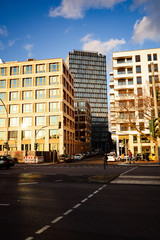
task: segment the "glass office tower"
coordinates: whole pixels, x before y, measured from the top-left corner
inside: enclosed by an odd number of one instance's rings
[[[108,151],[108,144],[110,140],[108,139],[109,135],[108,130],[108,117],[107,94],[106,70],[106,57],[96,52],[78,51],[73,50],[73,51],[69,53],[66,59],[66,64],[68,65],[69,69],[72,74],[74,78],[74,93],[75,99],[87,99],[90,104],[91,108],[92,132],[92,149],[100,151]]]

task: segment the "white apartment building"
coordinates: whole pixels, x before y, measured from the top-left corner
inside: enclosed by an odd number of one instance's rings
[[[129,149],[134,154],[140,153],[142,154],[155,152],[155,147],[153,141],[148,139],[142,134],[142,132],[148,136],[150,136],[149,123],[149,119],[154,116],[154,108],[152,90],[152,81],[151,64],[153,61],[154,67],[154,74],[156,85],[156,89],[160,90],[159,89],[160,52],[160,48],[156,49],[152,49],[138,50],[118,52],[113,52],[113,72],[110,73],[110,115],[112,139],[116,141],[117,151],[117,155],[120,155],[122,152],[127,153]],[[140,132],[135,129],[134,124],[140,131]],[[127,120],[129,115],[131,120]]]

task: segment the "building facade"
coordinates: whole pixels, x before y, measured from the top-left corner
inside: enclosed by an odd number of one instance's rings
[[[0,108],[0,150],[4,150],[4,142],[8,141],[10,151],[33,150],[35,142],[38,143],[38,150],[43,151],[56,150],[58,154],[67,153],[74,154],[75,125],[74,104],[74,95],[73,78],[64,61],[60,58],[56,59],[38,60],[28,59],[28,61],[20,62],[0,62],[0,99],[1,103]]]
[[[78,152],[80,153],[91,152],[92,148],[91,147],[91,111],[90,106],[87,100],[85,99],[78,99],[74,101],[75,111],[75,140],[79,142],[79,143],[77,151]]]
[[[92,132],[92,150],[106,151],[108,147],[108,116],[107,93],[106,70],[106,57],[96,52],[77,51],[73,50],[73,51],[69,53],[66,59],[66,63],[74,78],[74,83],[75,99],[86,99],[89,103],[91,107]]]
[[[133,154],[141,153],[142,155],[148,153],[155,153],[155,147],[153,141],[146,137],[150,137],[149,120],[154,117],[154,110],[152,80],[151,63],[155,64],[154,65],[154,76],[156,85],[156,89],[159,90],[160,49],[147,49],[143,50],[137,50],[131,51],[117,52],[113,53],[113,72],[110,73],[110,108],[111,130],[113,140],[116,142],[117,150],[117,154],[119,155],[123,152],[127,153],[130,148]]]

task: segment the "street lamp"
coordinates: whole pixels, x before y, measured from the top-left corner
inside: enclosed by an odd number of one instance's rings
[[[6,145],[6,152],[8,156],[8,127],[9,123],[8,119],[9,121],[7,109],[2,99],[0,97],[0,100],[5,109],[7,118],[7,122],[6,135],[6,142],[5,147]]]

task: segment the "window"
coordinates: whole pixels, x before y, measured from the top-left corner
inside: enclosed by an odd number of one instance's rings
[[[138,106],[139,108],[143,107],[143,99],[138,99]]]
[[[60,76],[50,76],[49,79],[49,83],[50,85],[59,84],[60,82]]]
[[[25,65],[27,66],[23,66],[23,74],[31,74],[32,72],[32,65]]]
[[[141,77],[137,77],[137,84],[142,84],[142,80]]]
[[[32,99],[32,91],[23,91],[22,96],[23,96],[23,100],[27,100]]]
[[[45,112],[45,103],[36,103],[36,112]]]
[[[125,58],[121,58],[117,59],[117,61],[118,65],[120,63],[124,63],[125,62]]]
[[[154,71],[157,72],[158,72],[158,64],[154,64]]]
[[[36,130],[36,139],[45,139],[45,129],[41,129],[43,130],[38,131],[40,130]]]
[[[32,86],[32,78],[24,78],[23,81],[23,87],[27,87]]]
[[[0,140],[5,140],[5,132],[4,131],[0,131]]]
[[[137,143],[137,135],[133,135],[133,143]]]
[[[133,79],[128,79],[128,85],[133,85]]]
[[[36,90],[36,99],[44,99],[45,97],[45,90]]]
[[[41,73],[45,72],[45,64],[39,64],[37,65],[36,66],[36,71],[37,73]]]
[[[10,118],[10,127],[19,126],[19,118]]]
[[[22,139],[24,140],[31,139],[31,131],[27,130],[23,130],[25,131],[22,131]]]
[[[11,88],[15,88],[19,87],[19,79],[13,79],[11,80],[10,81],[10,86]]]
[[[7,68],[0,68],[0,75],[2,76],[6,76],[7,74]]]
[[[23,113],[28,113],[32,112],[32,104],[24,104],[23,103],[22,108]]]
[[[140,132],[141,131],[145,130],[144,129],[144,123],[140,122],[139,125]]]
[[[1,100],[6,101],[6,93],[1,92],[0,95],[0,99],[3,99]]]
[[[4,118],[0,118],[0,127],[5,127],[5,119]]]
[[[119,68],[117,73],[120,74],[125,74],[125,68],[121,68],[120,70]]]
[[[10,114],[15,113],[19,113],[19,105],[11,105],[10,104],[9,109]]]
[[[59,121],[59,116],[49,116],[49,125],[58,125]]]
[[[142,96],[142,88],[137,88],[137,94],[138,96]]]
[[[49,71],[52,72],[59,71],[59,63],[53,63],[49,64]]]
[[[127,71],[128,74],[132,74],[133,72],[132,68],[128,68]]]
[[[0,88],[6,88],[6,80],[0,80]]]
[[[122,79],[118,80],[118,85],[126,85],[126,80],[125,79]]]
[[[40,117],[36,117],[36,126],[42,125],[42,126],[46,125],[46,120],[45,116],[38,116]]]
[[[153,60],[156,61],[157,59],[157,54],[153,54]]]
[[[22,119],[22,123],[23,127],[31,126],[32,124],[32,117],[23,117]]]
[[[18,139],[18,131],[9,131],[9,140],[14,140]]]
[[[18,66],[16,67],[11,67],[11,69],[10,74],[13,75],[18,75],[19,73],[19,67]]]
[[[142,61],[140,59],[140,55],[136,55],[135,57],[135,61],[138,62]]]
[[[0,114],[5,114],[5,107],[2,105],[0,105]]]
[[[36,86],[46,85],[45,84],[45,77],[37,77],[36,80]]]
[[[147,57],[148,57],[148,61],[152,61],[152,59],[151,54],[148,54]]]
[[[139,119],[143,119],[144,117],[144,112],[139,112]]]
[[[141,73],[141,66],[136,66],[136,73]]]
[[[49,96],[50,98],[54,98],[59,97],[59,89],[50,89],[49,92]]]
[[[49,138],[52,139],[58,139],[59,137],[59,130],[50,130],[49,133]]]
[[[13,100],[19,100],[19,99],[18,95],[19,96],[18,92],[10,92],[10,98],[11,102]]]
[[[58,102],[50,102],[49,105],[49,111],[51,112],[56,111],[60,111],[60,103]]]

